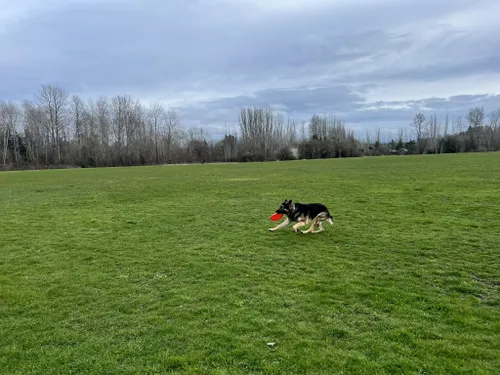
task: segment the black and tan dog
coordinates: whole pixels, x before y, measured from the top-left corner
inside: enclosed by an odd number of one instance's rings
[[[286,220],[273,228],[269,228],[269,231],[274,231],[287,226],[293,222],[297,222],[293,227],[294,232],[298,232],[298,228],[306,225],[312,222],[309,229],[300,231],[303,233],[318,233],[324,231],[322,224],[322,222],[326,220],[333,226],[333,218],[325,205],[320,203],[311,203],[307,204],[299,203],[293,203],[292,200],[285,200],[275,212],[276,213],[286,215]],[[314,230],[315,226],[319,228],[318,230]]]

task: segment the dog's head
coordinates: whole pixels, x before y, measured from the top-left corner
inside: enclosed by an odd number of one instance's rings
[[[285,200],[275,212],[275,213],[288,215],[290,213],[293,211],[294,207],[292,200]]]

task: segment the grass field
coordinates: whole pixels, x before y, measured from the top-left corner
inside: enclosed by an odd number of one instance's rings
[[[412,156],[238,164],[10,172],[0,173],[0,374],[5,374],[407,374],[500,374],[500,153]],[[301,202],[326,202],[336,221],[321,234],[308,235],[293,233],[291,227],[271,234],[269,216],[286,197]]]

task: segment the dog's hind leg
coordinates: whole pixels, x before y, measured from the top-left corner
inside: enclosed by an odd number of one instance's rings
[[[316,217],[317,218],[313,219],[311,226],[306,230],[303,230],[300,232],[304,233],[304,234],[313,232],[314,227],[318,224],[318,218]]]
[[[314,230],[310,233],[319,233],[324,231],[325,230],[322,225],[321,221],[319,221],[317,225],[319,228],[318,230]]]
[[[330,215],[325,212],[321,212],[314,218],[311,227],[307,230],[301,232],[306,233],[316,233],[323,232],[324,230],[322,223],[323,220],[328,219],[326,218]],[[314,230],[314,229],[317,225],[319,228],[318,230]]]

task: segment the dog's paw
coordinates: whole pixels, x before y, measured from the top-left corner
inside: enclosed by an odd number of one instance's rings
[[[276,230],[272,228],[267,229],[271,232],[274,232]]]
[[[300,232],[304,234],[308,233],[307,232],[306,230],[301,230]]]

